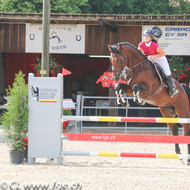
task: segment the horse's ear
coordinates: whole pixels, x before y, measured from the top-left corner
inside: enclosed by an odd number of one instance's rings
[[[121,51],[121,44],[119,44],[117,48],[118,51]]]
[[[112,52],[112,46],[111,45],[107,45],[110,52],[111,50]]]

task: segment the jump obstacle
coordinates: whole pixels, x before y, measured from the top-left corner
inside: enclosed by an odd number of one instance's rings
[[[71,133],[67,133],[63,135],[66,135],[69,141],[93,141],[122,142],[126,142],[161,143],[173,143],[186,144],[190,144],[190,137],[188,136],[171,136],[149,135],[130,135],[108,134],[85,134]],[[87,121],[110,122],[136,122],[157,123],[190,123],[190,118],[170,118],[136,117],[114,117],[106,116],[102,117],[96,116],[62,116],[61,122],[66,121],[64,120],[77,121]],[[77,156],[94,156],[117,157],[122,157],[151,158],[155,158],[178,159],[184,159],[182,158],[190,159],[190,155],[186,154],[167,154],[147,153],[143,153],[111,152],[104,152],[82,151],[62,151],[63,156],[64,155]]]
[[[62,122],[66,120],[77,121],[91,121],[108,122],[137,122],[154,123],[190,123],[190,118],[163,118],[145,117],[120,117],[102,116],[103,117],[95,116],[62,116]]]
[[[69,141],[88,141],[119,142],[128,142],[149,143],[175,143],[186,144],[190,144],[190,137],[186,136],[170,136],[150,135],[129,135],[109,134],[84,134],[70,133],[66,133],[63,135],[67,136]],[[148,153],[137,153],[117,152],[104,152],[84,151],[62,151],[63,156],[64,155],[75,156],[94,156],[115,157],[124,157],[145,158],[153,158],[174,159],[190,159],[190,155],[186,154],[168,154]]]
[[[111,142],[128,142],[147,143],[171,143],[186,144],[190,144],[190,137],[188,136],[174,136],[156,135],[134,135],[116,134],[96,134],[82,133],[84,134],[76,133],[66,133],[63,135],[67,136],[67,140],[72,141],[92,141]]]
[[[63,109],[62,105],[63,95],[63,78],[60,73],[57,77],[34,77],[34,75],[30,73],[28,82],[29,94],[29,122],[28,131],[29,135],[28,148],[28,163],[34,163],[36,158],[53,158],[57,159],[57,163],[62,163],[62,155],[75,155],[102,156],[125,157],[133,157],[156,158],[171,158],[173,159],[190,158],[190,155],[184,154],[166,154],[144,153],[127,153],[123,152],[119,153],[115,152],[103,152],[81,151],[62,151],[62,130],[61,121],[67,120],[76,121],[88,121],[111,122],[136,122],[159,123],[190,123],[190,118],[167,118],[123,117],[116,117],[80,116],[62,116]],[[184,136],[169,136],[139,135],[135,135],[97,134],[65,134],[68,136],[68,140],[93,141],[101,141],[124,142],[136,142],[169,143],[179,143],[190,144],[190,137]]]
[[[166,154],[148,153],[136,153],[118,152],[102,152],[84,151],[62,151],[63,156],[64,155],[77,156],[95,156],[112,157],[125,157],[142,158],[154,158],[171,159],[190,159],[190,155],[186,154]]]

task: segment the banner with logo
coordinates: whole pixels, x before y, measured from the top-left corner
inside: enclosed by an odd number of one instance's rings
[[[143,31],[148,28],[150,28],[154,30],[155,36],[158,40],[158,43],[161,48],[165,51],[166,55],[190,55],[190,26],[144,26],[142,27],[142,31]],[[142,38],[143,40],[143,35]]]
[[[76,25],[72,24],[59,24],[61,25],[56,24],[52,24],[50,27],[50,37],[49,39],[50,45],[49,49],[50,53],[67,53],[80,54],[84,54],[85,52],[85,25],[81,24]],[[35,24],[27,23],[26,26],[26,45],[25,50],[26,52],[35,53],[41,53],[42,51],[42,33],[43,35],[42,29],[42,25],[40,24]]]

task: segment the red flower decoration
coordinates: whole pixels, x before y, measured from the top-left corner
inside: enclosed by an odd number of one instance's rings
[[[96,82],[97,84],[101,82],[102,82],[102,87],[106,87],[109,88],[111,84],[115,89],[115,85],[118,83],[126,83],[126,82],[122,80],[118,81],[114,80],[113,77],[113,73],[111,72],[103,72],[105,73],[101,76],[100,77]]]
[[[64,121],[63,124],[63,128],[66,129],[67,129],[67,128],[69,121],[67,120],[68,121]]]
[[[50,76],[54,75],[54,76],[58,74],[61,70],[62,66],[58,64],[55,60],[55,59],[50,56],[49,63],[49,74]],[[36,74],[36,76],[40,76],[41,75],[37,73],[40,73],[41,67],[41,59],[38,58],[36,59],[37,63],[33,64],[33,69]]]
[[[24,140],[26,144],[24,145],[27,146],[28,146],[28,137],[25,137]]]

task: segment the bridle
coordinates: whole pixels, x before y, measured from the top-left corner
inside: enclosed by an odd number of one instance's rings
[[[122,64],[120,65],[119,65],[113,69],[116,70],[117,70],[117,68],[121,67],[121,71],[117,72],[119,71],[114,72],[118,75],[121,73],[122,73],[123,69],[124,71],[125,65],[124,67],[125,59],[127,59],[127,56],[122,53],[124,52],[119,53],[125,56],[121,56],[121,60],[117,59],[116,61],[118,64]]]
[[[145,63],[148,59],[145,59],[141,62],[137,64],[130,67],[124,65],[125,61],[126,58],[127,60],[127,56],[124,54],[122,53],[124,52],[120,52],[121,56],[121,59],[120,60],[116,60],[118,64],[119,63],[123,65],[120,65],[113,69],[117,70],[118,67],[121,67],[121,71],[119,73],[118,71],[114,73],[116,73],[116,75],[121,75],[122,73],[123,77],[125,75],[124,79],[125,81],[128,77],[127,83],[129,86],[129,83],[133,80],[135,75]],[[130,76],[131,72],[137,67],[140,66],[138,69],[139,70],[136,70],[132,76]],[[122,79],[122,76],[121,77]]]

